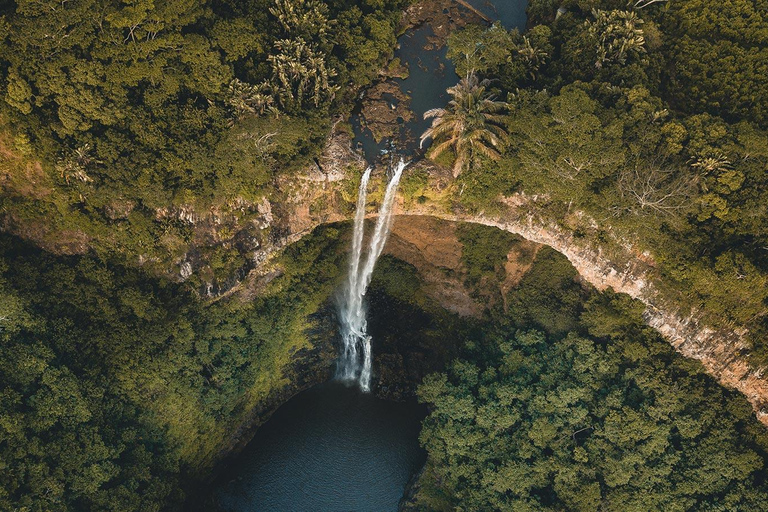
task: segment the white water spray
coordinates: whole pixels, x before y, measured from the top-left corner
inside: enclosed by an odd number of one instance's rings
[[[348,279],[339,304],[343,348],[337,370],[337,378],[348,381],[358,380],[361,389],[366,392],[370,390],[372,358],[371,349],[371,339],[367,332],[366,308],[364,298],[368,286],[377,260],[381,253],[387,240],[393,220],[393,207],[397,189],[401,175],[407,164],[401,159],[395,168],[394,173],[387,186],[384,198],[370,242],[365,262],[361,265],[363,254],[363,241],[366,197],[371,168],[366,169],[360,184],[355,216]],[[358,350],[362,348],[362,359]]]

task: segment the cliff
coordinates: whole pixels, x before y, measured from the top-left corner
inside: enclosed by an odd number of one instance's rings
[[[753,367],[747,359],[749,347],[745,339],[746,329],[713,328],[705,324],[697,312],[684,311],[663,296],[659,289],[659,272],[651,255],[622,240],[613,240],[601,246],[578,238],[562,219],[553,219],[546,209],[546,198],[518,194],[501,200],[502,207],[490,212],[467,212],[459,201],[451,200],[457,196],[448,171],[422,160],[406,172],[428,176],[427,183],[420,185],[420,198],[407,197],[409,185],[406,178],[403,188],[406,192],[399,198],[398,215],[433,217],[449,221],[475,223],[498,228],[520,236],[532,242],[549,246],[566,256],[586,282],[600,290],[610,288],[619,293],[625,293],[645,304],[645,318],[648,324],[660,332],[681,355],[700,361],[704,369],[721,383],[744,394],[752,405],[759,420],[768,426],[768,381],[764,378],[763,369]],[[307,170],[305,174],[286,181],[282,188],[292,191],[275,216],[274,224],[280,226],[286,236],[254,256],[255,261],[263,260],[266,255],[299,238],[321,224],[350,218],[352,197],[343,198],[343,190],[351,191],[355,188],[344,184],[356,180],[364,164],[358,156],[345,147],[344,137],[331,137],[326,149],[325,164]],[[463,314],[473,314],[477,308],[455,284],[449,283],[436,292],[444,304],[453,295],[457,304],[445,306]],[[401,228],[396,220],[393,252],[402,251],[402,242],[396,234],[412,225],[411,219]],[[424,246],[420,258],[429,257],[451,258],[448,254],[428,251],[429,240],[421,239]],[[580,224],[597,228],[596,222],[574,211],[570,216]],[[372,203],[381,193],[383,179],[373,180]],[[321,188],[326,198],[318,208],[318,192]],[[252,274],[259,275],[258,264]]]
[[[633,254],[631,247],[618,257],[608,257],[600,246],[589,247],[576,240],[573,234],[552,223],[544,222],[534,214],[517,210],[514,206],[502,213],[491,215],[472,215],[449,213],[427,206],[406,209],[409,215],[430,215],[447,220],[476,223],[495,227],[521,236],[530,241],[549,246],[566,256],[584,280],[599,290],[610,288],[616,292],[625,293],[646,305],[644,316],[647,323],[662,334],[681,355],[700,361],[705,370],[725,386],[736,389],[747,397],[754,409],[758,420],[768,426],[768,381],[764,378],[763,369],[752,367],[746,358],[749,347],[744,338],[746,329],[714,329],[704,324],[695,313],[681,311],[662,297],[656,284],[658,278],[655,268],[644,260],[643,254]]]
[[[547,208],[547,198],[518,194],[500,199],[489,211],[471,212],[464,207],[448,171],[426,161],[421,161],[407,169],[397,214],[480,224],[499,228],[538,244],[550,246],[567,257],[585,281],[600,290],[610,288],[641,301],[646,305],[645,317],[648,324],[659,331],[682,355],[700,361],[706,371],[724,385],[742,392],[751,403],[759,420],[768,426],[768,383],[761,368],[754,368],[747,359],[749,350],[744,328],[715,328],[708,326],[697,312],[682,310],[660,292],[660,273],[651,255],[620,239],[614,239],[602,244],[575,235],[576,227],[596,230],[599,226],[580,212],[570,212],[567,219],[554,218]],[[321,156],[301,172],[279,178],[272,184],[268,195],[257,202],[230,200],[225,207],[199,211],[190,203],[155,211],[157,220],[171,217],[190,226],[193,236],[183,244],[176,244],[165,258],[145,258],[140,253],[132,263],[151,267],[156,272],[179,281],[194,279],[201,294],[215,300],[235,293],[246,299],[253,296],[274,276],[275,270],[269,263],[271,257],[323,224],[349,220],[353,211],[358,179],[366,162],[351,149],[350,137],[345,131],[335,130],[328,140]],[[11,213],[4,213],[3,229],[27,238],[54,253],[76,254],[94,250],[112,250],[110,238],[98,239],[79,231],[42,229],[40,220],[18,219]],[[445,250],[445,240],[428,240],[423,228],[405,244],[398,231],[408,240],[408,223],[400,227],[396,221],[391,252],[399,256],[418,240],[421,269],[428,282],[435,269],[428,259],[451,257]],[[457,283],[442,283],[431,291],[445,308],[462,314],[477,315],[477,307]],[[216,251],[237,252],[245,263],[234,267],[212,269]],[[383,193],[383,170],[374,172],[370,194],[372,212]],[[443,246],[440,251],[428,249],[431,242]]]

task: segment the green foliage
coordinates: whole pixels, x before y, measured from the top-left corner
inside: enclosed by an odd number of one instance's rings
[[[475,74],[469,74],[456,85],[446,90],[452,97],[446,108],[431,109],[424,114],[425,119],[432,118],[432,124],[421,136],[421,144],[428,139],[435,139],[429,150],[431,156],[436,157],[451,148],[457,156],[453,168],[454,177],[458,175],[466,165],[471,167],[481,156],[497,161],[501,155],[500,151],[506,142],[507,133],[505,129],[501,112],[507,108],[507,103],[496,100],[494,95],[486,91],[489,82],[479,80]]]
[[[514,246],[520,239],[516,236],[504,231],[474,224],[463,223],[458,226],[457,235],[462,247],[462,262],[466,268],[469,284],[476,286],[483,276],[491,275],[498,279],[504,276],[504,264],[507,260],[507,255]]]
[[[469,351],[470,360],[457,360],[446,374],[431,375],[419,389],[420,400],[430,404],[431,410],[419,438],[429,455],[417,498],[417,508],[424,510],[637,510],[759,510],[768,506],[763,476],[768,455],[768,434],[754,419],[745,398],[723,389],[689,362],[676,355],[666,342],[644,324],[635,303],[623,296],[599,294],[589,300],[577,329],[590,331],[557,336],[503,325],[486,328],[482,352]]]
[[[768,296],[764,249],[768,244],[768,211],[766,207],[768,135],[761,116],[760,89],[765,83],[758,61],[768,22],[749,1],[712,6],[696,3],[657,2],[628,11],[625,3],[607,0],[563,3],[565,13],[555,17],[558,5],[542,0],[528,4],[533,27],[527,34],[533,59],[537,48],[549,56],[532,76],[521,68],[523,45],[519,35],[509,34],[515,47],[512,51],[497,41],[488,31],[473,27],[453,35],[451,55],[459,66],[471,55],[507,97],[510,107],[506,122],[509,142],[499,161],[461,176],[460,196],[453,199],[474,211],[492,212],[503,207],[498,199],[519,191],[535,197],[550,219],[604,247],[629,244],[652,255],[661,279],[656,285],[671,303],[694,310],[715,326],[744,325],[758,328]],[[765,364],[765,338],[756,334],[750,337],[756,364]]]
[[[424,307],[428,300],[425,295],[416,269],[410,265],[388,255],[382,255],[376,266],[376,269],[371,282],[371,289],[392,299],[404,302],[411,305]]]
[[[633,11],[624,11],[620,10],[606,11],[597,9],[592,11],[595,20],[585,22],[587,38],[595,47],[596,54],[595,67],[600,68],[605,64],[615,62],[623,65],[631,58],[636,58],[645,52],[645,41],[641,25],[645,22]]]
[[[586,293],[578,281],[578,274],[565,257],[550,248],[542,248],[537,254],[533,266],[524,276],[518,286],[508,294],[506,300],[508,316],[515,319],[518,324],[540,328],[554,334],[562,334],[576,328],[579,313]]]
[[[58,259],[8,237],[0,239],[0,309],[0,390],[0,509],[79,511],[101,510],[165,510],[178,507],[190,482],[203,475],[253,408],[286,384],[296,352],[307,345],[308,318],[326,301],[337,281],[342,254],[337,245],[338,230],[328,228],[289,248],[279,261],[277,276],[255,301],[225,300],[206,305],[187,286],[154,279],[139,271],[87,257]]]
[[[457,75],[464,77],[471,73],[485,74],[499,69],[503,64],[507,62],[515,48],[515,34],[509,32],[497,22],[489,28],[485,29],[478,25],[470,25],[466,29],[454,32],[449,36],[447,57],[455,63]]]
[[[275,97],[282,110],[289,112],[295,112],[307,107],[316,107],[332,98],[336,88],[329,83],[336,72],[326,66],[324,54],[316,50],[301,39],[283,39],[275,42],[276,53],[269,57],[269,61],[272,66],[272,87],[275,91]]]
[[[551,29],[545,25],[535,25],[523,36],[516,30],[508,31],[496,22],[489,28],[483,28],[477,25],[471,25],[464,29],[452,33],[449,38],[447,56],[455,63],[457,75],[463,77],[474,72],[484,77],[492,77],[498,80],[505,89],[512,90],[518,86],[527,84],[536,78],[547,62],[553,49],[550,43]]]
[[[549,98],[543,93],[522,93],[517,97],[508,122],[513,154],[518,164],[516,173],[525,183],[546,184],[548,190],[555,194],[563,193],[579,201],[590,195],[597,185],[623,165],[626,158],[621,143],[622,129],[614,123],[606,123],[598,117],[600,105],[578,84],[565,87],[558,96]]]
[[[665,90],[670,99],[687,111],[693,113],[704,111],[733,120],[745,119],[756,122],[764,128],[768,127],[768,86],[764,77],[768,74],[768,15],[763,2],[741,0],[732,2],[716,3],[698,1],[679,3],[671,2],[662,19],[662,28],[671,35],[667,44],[670,68],[668,85]]]
[[[370,84],[377,76],[377,72],[384,62],[384,58],[391,56],[396,43],[396,33],[400,20],[400,10],[408,4],[408,0],[378,0],[362,2],[339,1],[337,21],[338,29],[334,35],[337,41],[338,59],[346,65],[340,72],[339,84],[349,80],[362,85]]]
[[[370,1],[352,9],[348,1],[250,0],[242,2],[172,2],[92,0],[76,3],[20,1],[5,10],[0,31],[3,42],[0,52],[0,114],[4,137],[24,137],[26,156],[37,159],[50,186],[40,191],[29,185],[13,198],[1,197],[2,210],[15,218],[51,224],[52,232],[67,230],[83,233],[105,257],[119,251],[127,261],[150,260],[167,267],[174,258],[160,239],[190,240],[190,227],[158,220],[171,204],[204,213],[212,209],[234,218],[249,215],[230,206],[270,194],[272,177],[295,170],[317,152],[327,134],[331,110],[345,111],[359,86],[369,83],[393,48],[403,0]],[[112,218],[113,202],[134,205],[128,218]],[[21,167],[14,171],[22,181],[25,171]],[[48,235],[47,244],[56,245],[55,235]]]
[[[328,19],[328,6],[323,2],[316,0],[275,0],[274,7],[270,7],[269,12],[278,19],[284,32],[294,37],[321,42],[325,42],[334,23]]]

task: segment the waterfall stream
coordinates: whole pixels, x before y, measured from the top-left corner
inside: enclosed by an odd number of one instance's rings
[[[350,257],[348,278],[339,302],[339,311],[343,347],[337,367],[337,377],[341,380],[349,382],[357,380],[361,389],[365,392],[370,390],[372,360],[371,347],[371,337],[367,333],[365,294],[371,279],[374,268],[387,240],[393,220],[393,207],[399,181],[407,163],[401,159],[394,169],[394,173],[387,186],[373,233],[370,239],[368,250],[363,263],[365,209],[367,194],[367,187],[371,171],[370,166],[363,174],[359,190],[353,229],[352,250]]]

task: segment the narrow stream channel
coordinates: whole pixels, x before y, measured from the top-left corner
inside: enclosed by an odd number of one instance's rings
[[[469,4],[478,9],[494,21],[498,20],[505,27],[509,29],[513,28],[517,28],[521,31],[524,29],[527,21],[526,9],[527,5],[527,0],[497,0],[493,2],[489,0],[466,0]]]

